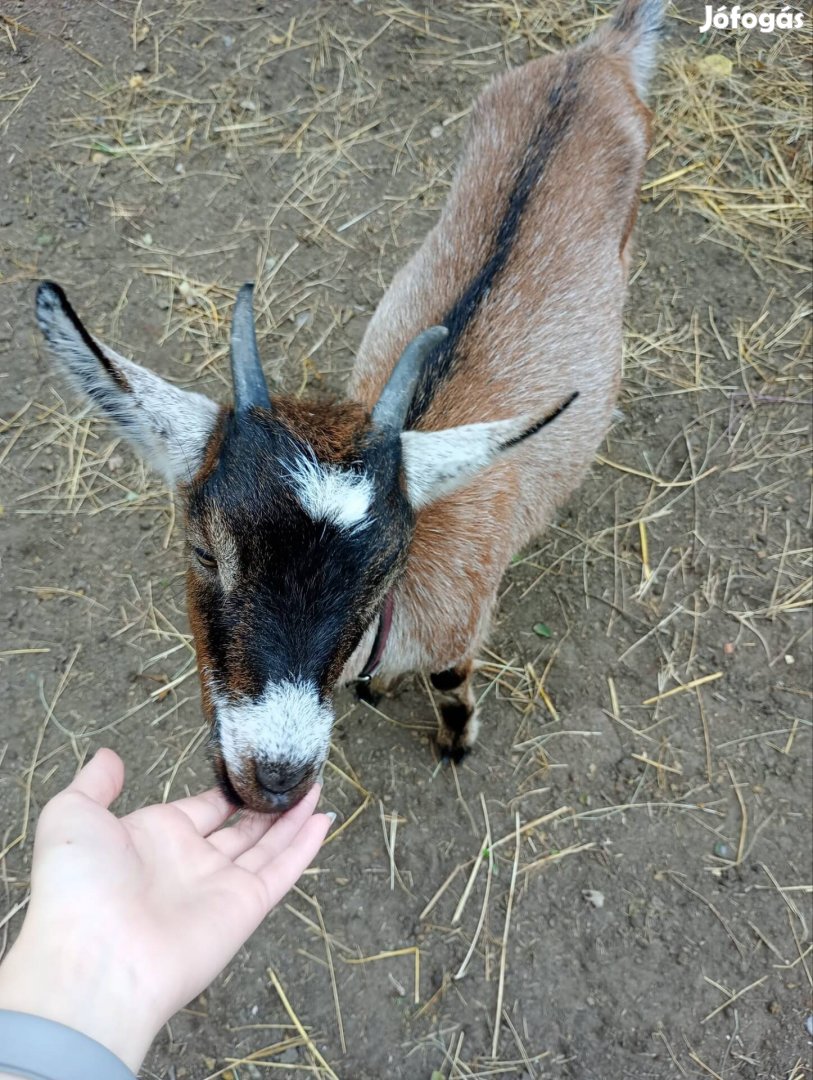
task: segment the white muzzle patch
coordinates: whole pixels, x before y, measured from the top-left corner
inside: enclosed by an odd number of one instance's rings
[[[327,759],[334,716],[332,709],[321,702],[315,684],[309,680],[269,682],[260,698],[253,700],[246,697],[230,699],[218,691],[212,692],[221,750],[228,770],[239,776],[248,761],[259,761],[290,766],[319,765]]]

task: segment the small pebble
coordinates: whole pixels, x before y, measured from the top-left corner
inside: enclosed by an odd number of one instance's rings
[[[605,901],[604,895],[600,890],[584,890],[583,893],[584,899],[592,906],[597,909],[603,908]]]
[[[735,646],[733,642],[726,642],[723,648],[724,654],[728,656],[733,655],[735,651]]]
[[[809,1015],[806,1019],[805,1023],[805,1027],[809,1035],[813,1038],[813,1015]]]
[[[443,127],[439,124],[435,124],[430,130],[430,136],[434,139],[440,138],[443,133]]]
[[[179,161],[175,166],[175,170],[176,174],[181,175],[185,174],[185,165]]]
[[[153,239],[150,233],[144,233],[141,238],[143,244],[148,247],[153,245]]]
[[[727,843],[720,841],[714,844],[713,852],[716,857],[729,860],[734,857],[734,853],[731,847]]]
[[[255,103],[250,100],[246,99],[239,103],[241,108],[247,111],[256,111],[257,107]]]
[[[224,35],[222,39],[225,49],[231,49],[234,44],[235,38],[230,35]]]
[[[195,302],[194,290],[189,282],[184,280],[177,286],[178,292],[183,299],[184,299],[188,306],[194,306]]]
[[[785,654],[784,659],[786,665],[790,666],[795,663],[795,659],[791,654]]]

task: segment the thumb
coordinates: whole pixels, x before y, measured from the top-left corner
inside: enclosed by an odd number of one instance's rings
[[[107,748],[101,748],[94,756],[78,773],[66,789],[66,793],[76,793],[84,795],[103,808],[108,808],[122,791],[124,780],[124,766],[120,757],[113,751]]]

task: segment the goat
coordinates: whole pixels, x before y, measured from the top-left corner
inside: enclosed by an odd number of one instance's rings
[[[475,104],[468,137],[444,210],[423,244],[394,279],[366,329],[353,370],[348,399],[330,404],[269,395],[260,362],[251,307],[252,286],[242,286],[235,303],[230,339],[235,405],[227,408],[170,384],[90,336],[57,284],[42,282],[35,298],[39,327],[73,384],[177,490],[186,516],[188,614],[196,648],[204,711],[212,726],[212,759],[221,786],[234,803],[269,812],[292,806],[315,781],[329,753],[335,686],[377,673],[385,682],[409,671],[426,671],[443,698],[437,742],[442,755],[457,760],[474,745],[480,723],[471,684],[474,659],[489,630],[502,575],[513,554],[540,533],[582,478],[609,424],[620,381],[623,302],[641,177],[650,141],[650,114],[642,100],[662,18],[663,0],[622,0],[608,23],[578,47],[498,75]]]

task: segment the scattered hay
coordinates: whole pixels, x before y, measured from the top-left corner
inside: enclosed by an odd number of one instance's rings
[[[327,853],[341,851],[355,829],[381,827],[369,807],[378,803],[384,843],[382,873],[420,899],[421,940],[382,941],[382,950],[365,956],[324,917],[332,878],[320,867],[285,910],[319,950],[335,1009],[335,1040],[328,1064],[274,972],[268,972],[284,1020],[275,1042],[224,1062],[206,1078],[241,1077],[241,1065],[339,1076],[352,1003],[341,999],[343,968],[369,965],[412,1005],[407,1055],[429,1053],[446,1080],[545,1074],[565,1064],[524,1037],[522,1001],[517,1002],[509,930],[529,887],[577,862],[604,858],[604,838],[634,813],[692,819],[732,850],[703,869],[713,877],[746,863],[763,824],[758,794],[734,776],[728,756],[756,742],[787,758],[810,721],[789,711],[733,741],[715,734],[715,709],[728,677],[723,644],[749,653],[769,673],[781,672],[809,649],[812,550],[798,519],[789,520],[810,448],[810,302],[806,291],[811,195],[809,32],[798,35],[681,35],[675,18],[654,93],[655,140],[644,190],[644,222],[686,230],[751,270],[764,289],[760,314],[732,303],[724,320],[715,298],[698,297],[689,320],[673,318],[670,296],[691,286],[670,267],[662,293],[650,277],[652,301],[629,315],[622,407],[626,415],[597,459],[588,496],[507,572],[503,609],[533,603],[553,630],[550,641],[528,631],[485,651],[479,667],[480,702],[508,704],[514,716],[511,799],[483,798],[479,824],[456,769],[452,777],[475,838],[467,852],[443,851],[436,879],[417,880],[397,859],[411,841],[407,819],[388,806],[338,739],[327,772],[325,799],[341,814]],[[79,277],[75,297],[94,329],[129,352],[160,345],[171,378],[227,396],[228,325],[238,283],[237,254],[249,252],[261,349],[273,384],[297,394],[341,387],[365,316],[442,202],[475,87],[504,66],[577,40],[604,16],[572,0],[476,0],[423,10],[390,0],[374,7],[359,36],[313,9],[282,19],[268,13],[240,17],[249,29],[230,65],[202,66],[188,85],[174,75],[180,49],[199,53],[229,32],[229,20],[193,5],[150,15],[139,2],[127,14],[133,64],[111,66],[65,39],[47,38],[86,60],[50,148],[66,175],[89,187],[104,176],[120,182],[105,206],[131,253],[117,300],[107,309]],[[63,780],[92,740],[140,725],[156,743],[148,769],[164,798],[174,797],[206,736],[194,701],[194,655],[176,592],[152,587],[130,566],[123,569],[121,610],[97,612],[95,598],[41,571],[24,585],[41,604],[75,604],[116,623],[110,632],[135,656],[137,694],[100,726],[78,720],[60,707],[72,688],[95,678],[93,658],[77,651],[48,687],[33,750],[19,776],[19,811],[0,847],[7,901],[2,932],[27,903],[25,868],[16,861],[29,840],[31,813],[58,765]],[[20,483],[3,513],[39,523],[56,518],[122,520],[158,539],[173,578],[181,566],[175,506],[109,430],[48,386],[0,423],[0,467]],[[614,652],[604,711],[632,780],[629,791],[599,805],[556,806],[555,770],[571,767],[579,747],[604,737],[591,720],[574,730],[561,651],[570,645],[567,604],[584,603]],[[223,191],[250,194],[257,162],[280,175],[279,194],[258,227],[247,214],[221,236],[178,242],[153,234],[147,209],[153,196],[185,198],[200,172],[213,180],[199,213],[212,214]],[[753,923],[757,942],[777,965],[811,983],[808,934],[797,881],[785,885],[765,866],[765,891],[788,913],[788,935],[775,944]],[[723,930],[743,964],[743,978],[709,1004],[705,1025],[765,983],[759,960],[704,894],[671,872],[667,879]],[[469,1051],[473,1038],[443,1019],[443,1003],[475,980],[488,1005],[490,1055]],[[388,49],[408,50],[414,70],[431,94],[397,110],[383,74]],[[20,68],[0,80],[0,135],[10,131],[42,88]],[[300,54],[308,60],[299,93],[281,102],[264,86],[265,75]],[[737,1066],[709,1064],[692,1047],[674,1047],[659,1033],[678,1069],[732,1077]],[[3,267],[0,287],[37,279],[45,261],[18,249]],[[156,340],[136,342],[126,308],[131,294],[160,328]],[[43,32],[0,15],[0,43],[14,51]],[[0,651],[3,672],[52,647],[20,640]],[[432,729],[431,716],[407,723],[383,708],[372,713],[421,737]],[[351,307],[341,287],[348,274],[358,279],[367,304]],[[716,548],[707,543],[705,525],[713,516],[729,540]],[[759,537],[738,535],[757,507],[763,517]],[[613,590],[597,596],[592,586],[606,570]],[[412,995],[397,980],[412,957]],[[273,1061],[298,1048],[307,1066]],[[552,610],[562,581],[571,597]],[[430,987],[429,977],[442,954],[446,965]],[[653,659],[645,686],[636,666]],[[726,60],[711,70],[702,61],[711,54]],[[642,255],[632,277],[649,271]]]

